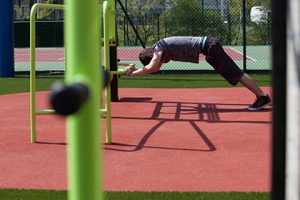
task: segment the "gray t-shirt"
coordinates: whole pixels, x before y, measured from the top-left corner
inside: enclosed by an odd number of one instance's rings
[[[162,51],[162,57],[160,61],[163,63],[167,63],[171,60],[175,61],[188,62],[195,63],[199,63],[200,45],[200,41],[201,37],[195,37],[179,36],[175,36],[173,37],[169,37],[162,39],[155,43],[154,48],[155,51]]]

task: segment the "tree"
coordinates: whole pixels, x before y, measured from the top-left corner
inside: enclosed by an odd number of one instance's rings
[[[126,7],[130,8],[127,10],[130,17],[138,31],[143,41],[146,45],[152,43],[154,42],[152,41],[158,38],[154,37],[157,35],[157,18],[162,14],[163,10],[164,0],[131,0],[127,2]],[[126,25],[126,20],[123,15],[119,15],[117,20],[120,22],[117,23],[123,26],[120,29],[118,26],[118,32],[122,32],[129,35],[128,39],[130,44],[134,44],[137,45],[137,42],[135,34],[132,29],[128,28],[124,28]],[[123,13],[119,9],[118,12]],[[124,23],[119,23],[124,20]]]
[[[168,35],[190,35],[195,36],[200,34],[201,24],[201,20],[203,15],[201,7],[199,1],[195,0],[175,0],[172,6],[171,6],[166,10],[167,14],[167,21],[168,29],[167,31]]]

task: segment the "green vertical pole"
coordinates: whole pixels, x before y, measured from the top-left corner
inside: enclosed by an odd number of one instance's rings
[[[247,53],[246,48],[247,44],[246,31],[246,0],[243,0],[242,3],[242,16],[243,32],[243,70],[246,71],[247,69],[246,65]]]
[[[66,50],[66,62],[67,66],[66,77],[66,81],[68,84],[76,82],[80,82],[86,85],[89,90],[89,97],[77,112],[67,118],[68,146],[68,173],[69,177],[68,181],[69,187],[69,191],[68,198],[72,200],[95,200],[103,199],[101,176],[102,178],[100,161],[101,157],[101,143],[100,130],[101,130],[99,117],[100,99],[100,75],[100,66],[101,62],[100,51],[100,44],[99,7],[98,0],[66,0],[65,8],[66,18],[65,32]]]
[[[36,120],[35,109],[36,111],[35,100],[36,99],[35,95],[36,85],[35,87],[36,71],[35,73],[36,67],[35,65],[36,63],[35,49],[36,45],[36,20],[37,4],[36,4],[31,8],[30,19],[30,128],[31,142],[34,143],[36,142]]]
[[[111,19],[109,15],[110,14],[111,6],[108,1],[104,1],[103,4],[103,16],[104,40],[104,63],[106,71],[109,72],[110,70],[110,46],[109,42],[110,40],[109,33],[110,35],[110,29],[114,29],[115,28],[109,25],[111,25],[110,23]],[[110,84],[108,84],[105,89],[105,93],[106,121],[106,143],[110,144],[111,142],[111,88]]]
[[[115,12],[116,4],[116,0],[107,0],[110,7],[109,18],[110,20],[109,24],[110,22],[110,28],[109,35],[110,39],[113,39],[111,40],[116,41],[116,19]],[[116,43],[113,44],[116,45]]]

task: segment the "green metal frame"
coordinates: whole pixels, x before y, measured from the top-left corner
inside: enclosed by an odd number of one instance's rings
[[[102,183],[102,166],[101,139],[100,135],[101,131],[101,123],[99,123],[99,108],[101,104],[100,91],[103,85],[100,67],[102,60],[100,52],[101,50],[101,44],[99,14],[99,5],[98,0],[67,0],[65,14],[66,21],[65,26],[66,69],[66,74],[65,78],[66,84],[82,83],[89,89],[89,97],[80,108],[77,112],[67,117],[66,124],[67,124],[68,152],[68,183],[69,187],[68,194],[68,199],[73,200],[88,200],[86,199],[97,200],[104,199]]]
[[[110,71],[110,67],[109,40],[109,15],[110,7],[108,1],[104,1],[103,4],[103,21],[104,21],[103,25],[104,31],[103,30],[104,36],[104,62],[105,70],[109,72]],[[111,143],[111,90],[110,85],[109,83],[106,87],[105,92],[105,103],[106,107],[101,111],[106,114],[106,143]]]
[[[36,115],[51,115],[55,114],[55,111],[50,109],[46,110],[36,110],[36,93],[35,95],[36,89],[36,18],[37,10],[38,8],[43,9],[64,9],[64,5],[48,4],[34,4],[31,9],[30,18],[30,121],[31,141],[32,143],[36,142]]]
[[[53,109],[36,110],[36,14],[38,8],[43,9],[64,9],[64,5],[48,4],[42,4],[38,3],[34,4],[31,10],[30,21],[30,126],[31,142],[34,143],[36,142],[36,115],[55,115],[56,113]],[[110,73],[112,78],[113,75],[121,75],[126,73],[124,69],[121,68],[116,71],[110,71],[110,60],[109,47],[114,44],[115,39],[113,36],[115,33],[115,17],[113,17],[115,14],[115,9],[114,0],[103,1],[103,13],[104,35],[103,39],[104,53],[104,64],[106,71]],[[105,104],[104,108],[100,108],[100,115],[106,117],[106,143],[110,144],[112,140],[111,135],[111,89],[109,83],[105,90]],[[118,66],[125,66],[129,65],[129,63],[118,63]],[[102,13],[101,10],[98,12]]]
[[[103,39],[104,49],[104,64],[106,71],[110,73],[111,77],[110,77],[112,80],[113,75],[119,75],[127,73],[123,70],[119,69],[116,71],[111,71],[110,68],[110,46],[116,45],[115,30],[115,0],[109,0],[103,2],[103,25],[104,31],[103,29],[104,35]],[[111,131],[111,86],[112,85],[108,84],[105,89],[105,101],[106,101],[104,109],[101,109],[102,113],[106,113],[106,143],[110,144],[112,142]],[[120,63],[117,65],[121,66],[125,66],[129,64],[124,63]]]

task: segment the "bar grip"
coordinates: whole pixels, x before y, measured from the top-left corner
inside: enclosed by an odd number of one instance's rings
[[[53,109],[60,115],[67,116],[76,113],[84,102],[86,101],[89,95],[89,90],[87,86],[81,83],[74,83],[70,85],[65,85],[64,83],[60,82],[56,82],[53,86],[51,90],[50,97],[50,103]]]

